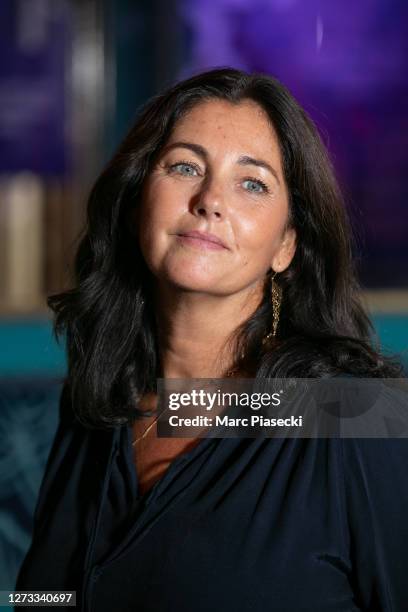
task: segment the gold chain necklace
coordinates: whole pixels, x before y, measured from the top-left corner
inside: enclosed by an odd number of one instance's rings
[[[132,445],[133,446],[137,445],[136,444],[147,436],[149,432],[157,422],[162,415],[163,414],[168,411],[168,407],[161,412],[145,430],[141,436],[139,436],[133,440]],[[225,376],[227,378],[234,376],[238,371],[238,367],[234,367],[227,372]]]
[[[166,409],[162,411],[146,429],[141,436],[138,437],[133,440],[132,445],[133,446],[134,446],[141,440],[146,437],[148,433],[152,428],[158,420],[162,414],[164,414],[168,409],[167,407]]]

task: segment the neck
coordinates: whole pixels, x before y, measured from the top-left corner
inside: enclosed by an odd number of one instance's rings
[[[157,291],[156,300],[156,317],[163,378],[211,378],[224,376],[234,363],[233,347],[234,331],[250,317],[259,305],[261,298],[261,286],[258,285],[239,293],[228,296],[216,296],[166,287]]]

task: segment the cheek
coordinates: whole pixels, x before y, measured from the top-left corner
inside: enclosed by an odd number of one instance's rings
[[[168,250],[169,237],[175,229],[180,216],[177,206],[177,202],[169,191],[157,188],[145,192],[141,203],[140,212],[139,235],[138,237],[141,250],[146,262],[150,267],[155,269],[159,267]]]
[[[165,216],[164,214],[166,210],[160,190],[152,186],[145,189],[142,194],[142,199],[140,207],[140,239],[144,240],[148,237],[151,239],[155,234],[159,232],[161,224],[165,221]]]
[[[185,207],[185,198],[167,182],[163,180],[156,180],[149,188],[144,191],[141,207],[141,217],[146,227],[150,225],[150,230],[172,228],[183,211]]]
[[[278,211],[273,212],[267,210],[265,211],[258,211],[250,216],[241,217],[236,223],[235,230],[238,247],[245,259],[256,262],[257,261],[262,265],[269,261],[279,247],[285,224],[286,217],[282,214],[278,214]]]

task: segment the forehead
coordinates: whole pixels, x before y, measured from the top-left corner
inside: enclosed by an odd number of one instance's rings
[[[191,109],[176,123],[168,142],[183,141],[189,140],[205,146],[211,150],[211,146],[222,145],[227,148],[236,150],[241,154],[257,157],[261,155],[269,157],[273,161],[280,160],[279,144],[277,134],[266,113],[258,104],[250,100],[245,100],[237,104],[222,100],[207,100],[197,104]]]

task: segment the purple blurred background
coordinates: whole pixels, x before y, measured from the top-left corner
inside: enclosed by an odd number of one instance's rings
[[[66,170],[67,161],[66,122],[66,106],[68,102],[65,63],[69,45],[70,13],[68,4],[61,3],[58,9],[50,12],[41,0],[29,9],[27,3],[3,0],[0,6],[0,167],[1,173],[12,173],[28,169],[43,176],[62,175]]]

